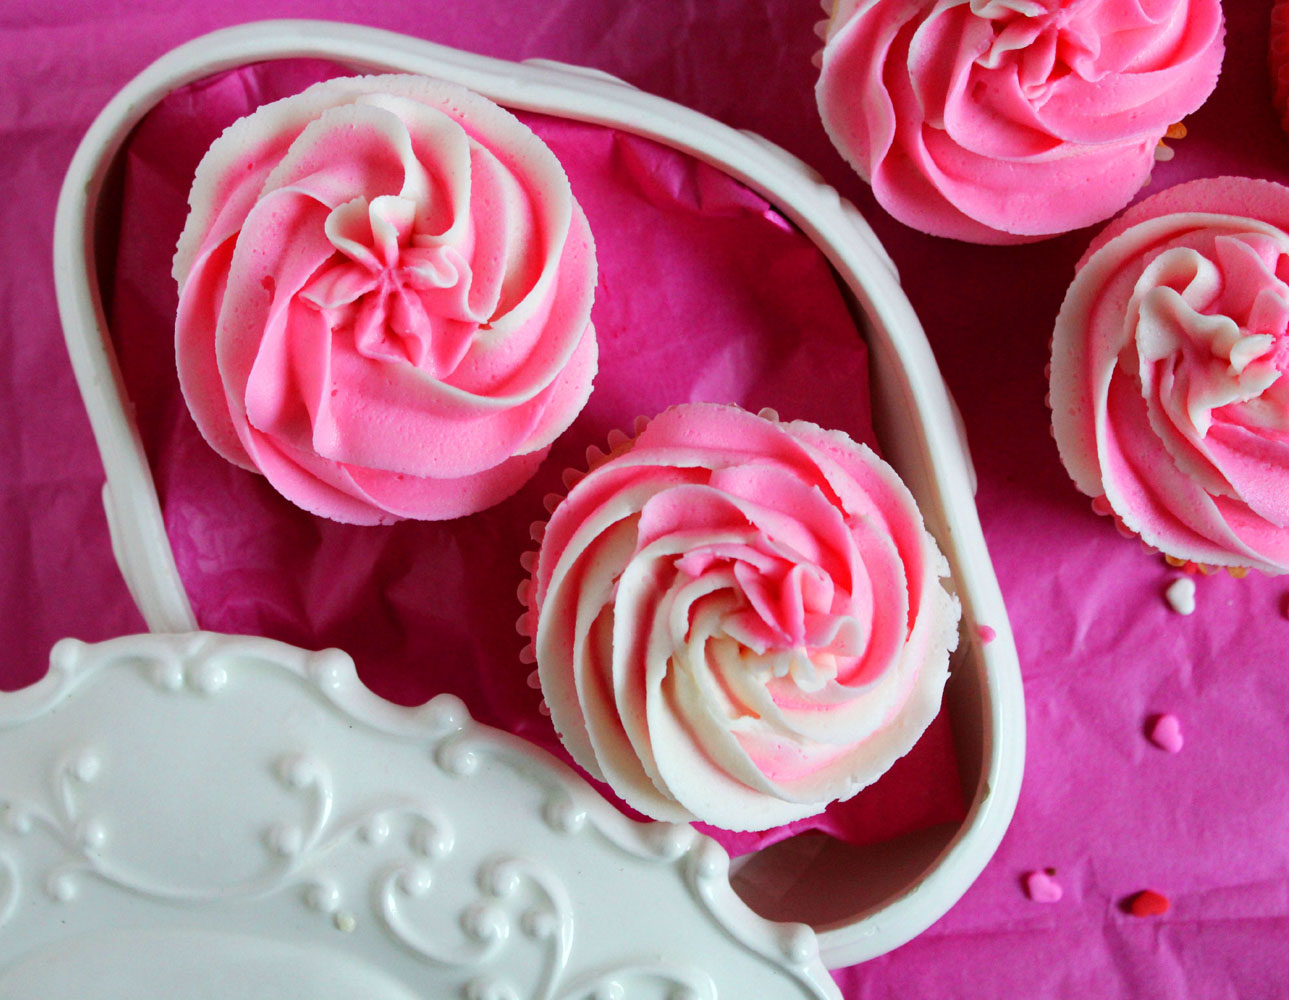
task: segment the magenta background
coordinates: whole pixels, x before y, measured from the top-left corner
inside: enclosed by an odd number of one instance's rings
[[[1014,822],[993,862],[959,904],[924,935],[886,957],[837,975],[848,998],[1275,997],[1289,994],[1289,622],[1281,613],[1289,580],[1201,578],[1195,616],[1178,618],[1161,601],[1173,572],[1094,515],[1064,477],[1048,434],[1042,373],[1052,318],[1089,231],[1029,247],[982,249],[922,236],[888,219],[828,145],[812,106],[814,0],[541,0],[260,2],[151,0],[130,4],[5,0],[0,33],[0,166],[8,195],[0,205],[0,431],[10,456],[0,480],[0,636],[6,640],[0,683],[9,688],[40,676],[50,644],[64,634],[98,640],[142,628],[112,564],[98,496],[102,474],[61,343],[49,266],[54,200],[70,155],[94,115],[127,79],[163,51],[205,30],[264,15],[350,19],[509,59],[540,55],[596,66],[739,127],[758,130],[815,165],[865,212],[894,258],[964,415],[980,475],[979,507],[1020,650],[1030,726],[1026,779]],[[1269,0],[1227,0],[1228,52],[1218,91],[1193,119],[1173,163],[1159,165],[1149,192],[1187,178],[1231,172],[1289,181],[1289,146],[1270,107],[1265,59]],[[1165,710],[1179,715],[1188,742],[1176,757],[1153,748],[1141,735],[1148,716]],[[1057,904],[1032,904],[1019,887],[1026,870],[1053,865],[1066,896]],[[1145,921],[1124,915],[1118,902],[1147,885],[1172,898],[1171,912]]]

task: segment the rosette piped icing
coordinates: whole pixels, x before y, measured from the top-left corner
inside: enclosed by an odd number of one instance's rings
[[[1182,184],[1136,205],[1102,232],[1079,264],[1055,326],[1051,370],[1052,424],[1062,460],[1078,488],[1093,498],[1095,507],[1176,561],[1289,573],[1289,323],[1289,188],[1271,182],[1241,178],[1219,178]]]
[[[639,811],[661,820],[702,820],[727,830],[761,830],[809,816],[869,785],[910,749],[937,713],[957,636],[959,605],[941,583],[948,568],[906,487],[887,463],[843,433],[720,405],[690,404],[671,408],[616,444],[556,507],[543,533],[521,627],[533,635],[539,682],[556,729],[574,759]]]
[[[1223,21],[1219,0],[837,0],[827,25],[816,97],[824,126],[837,149],[871,186],[879,203],[896,218],[923,232],[981,243],[1014,243],[1064,232],[1103,220],[1125,206],[1148,178],[1159,142],[1170,126],[1198,108],[1214,88],[1223,56]]]
[[[211,147],[196,172],[173,272],[179,287],[176,345],[180,385],[204,439],[228,461],[263,474],[278,492],[308,511],[339,521],[364,524],[457,517],[488,507],[519,489],[584,405],[598,364],[590,312],[597,272],[592,237],[559,161],[525,125],[487,99],[454,85],[415,76],[379,76],[325,81],[236,121]]]

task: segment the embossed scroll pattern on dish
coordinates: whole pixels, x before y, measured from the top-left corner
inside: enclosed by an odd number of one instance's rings
[[[387,704],[363,689],[345,653],[309,653],[270,640],[198,634],[130,637],[92,646],[66,639],[55,648],[50,674],[34,688],[0,696],[0,995],[15,1000],[61,995],[88,998],[202,996],[349,998],[461,997],[465,1000],[566,1000],[622,998],[837,997],[808,927],[764,922],[733,896],[725,851],[687,826],[635,823],[616,813],[562,766],[513,737],[472,721],[460,700],[444,695],[415,710]]]

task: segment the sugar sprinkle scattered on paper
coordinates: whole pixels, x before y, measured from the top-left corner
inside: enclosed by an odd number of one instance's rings
[[[1155,717],[1151,723],[1148,734],[1150,741],[1160,748],[1170,753],[1178,753],[1185,746],[1179,718],[1171,713],[1165,713]]]
[[[1171,905],[1169,899],[1161,893],[1150,889],[1145,889],[1132,896],[1128,904],[1128,912],[1133,916],[1142,918],[1162,915],[1168,911]]]
[[[1054,869],[1031,871],[1025,875],[1025,885],[1027,894],[1032,901],[1040,903],[1056,903],[1062,898],[1063,890],[1061,886],[1053,877]]]
[[[1165,593],[1165,597],[1173,610],[1182,615],[1191,615],[1196,609],[1196,584],[1193,578],[1186,576],[1174,580],[1168,587]]]

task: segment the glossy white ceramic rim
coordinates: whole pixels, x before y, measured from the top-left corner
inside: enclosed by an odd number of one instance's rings
[[[756,135],[740,132],[672,102],[646,94],[600,71],[540,61],[519,64],[471,54],[390,32],[353,25],[318,21],[265,21],[220,30],[190,41],[161,57],[126,85],[94,121],[71,162],[59,201],[55,225],[54,264],[59,308],[67,345],[105,468],[104,503],[118,564],[150,630],[183,633],[197,627],[165,534],[159,503],[111,345],[98,291],[93,242],[94,213],[108,167],[133,126],[171,90],[225,69],[263,60],[298,57],[327,58],[364,70],[414,72],[458,82],[505,106],[606,125],[651,138],[711,163],[763,195],[820,247],[850,290],[868,320],[874,382],[908,412],[883,435],[883,446],[920,465],[912,487],[951,564],[964,609],[966,654],[955,669],[977,671],[981,692],[981,778],[966,821],[933,864],[886,904],[818,931],[822,957],[830,968],[842,967],[883,954],[919,934],[959,899],[991,858],[1015,810],[1023,769],[1025,726],[1021,679],[1014,643],[973,500],[973,475],[959,420],[924,334],[884,249],[857,211],[800,160]],[[997,635],[988,645],[977,637],[976,622],[988,623]]]

